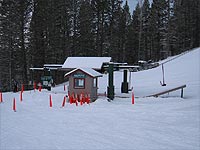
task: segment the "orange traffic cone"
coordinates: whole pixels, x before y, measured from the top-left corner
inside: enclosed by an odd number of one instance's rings
[[[76,105],[77,107],[78,105],[78,96],[76,94],[74,101]]]
[[[39,92],[41,92],[42,88],[42,84],[40,83],[38,83],[39,89],[38,88]]]
[[[76,106],[78,106],[78,102],[79,101],[75,100]]]
[[[83,102],[81,97],[80,101],[80,105],[83,105]]]
[[[86,99],[86,95],[84,93],[82,99],[84,105],[87,100]]]
[[[83,105],[83,94],[81,92],[80,97],[80,105]]]
[[[13,102],[13,111],[16,112],[16,101],[14,97]]]
[[[72,103],[72,96],[69,96],[69,101],[71,105]]]
[[[87,104],[90,104],[90,95],[88,93],[87,98]]]
[[[64,96],[63,103],[62,102],[62,107],[64,107],[66,102],[66,96]]]
[[[68,97],[70,97],[70,92],[68,90]]]
[[[0,92],[0,103],[4,101],[3,100],[2,92]]]
[[[39,92],[41,92],[42,87],[40,85],[39,88]]]
[[[52,98],[50,94],[50,107],[52,107]]]

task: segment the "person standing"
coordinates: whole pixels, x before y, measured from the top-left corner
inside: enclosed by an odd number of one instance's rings
[[[15,79],[11,80],[13,81],[13,92],[18,92],[18,83]]]
[[[2,92],[3,87],[1,81],[0,82],[0,92]]]

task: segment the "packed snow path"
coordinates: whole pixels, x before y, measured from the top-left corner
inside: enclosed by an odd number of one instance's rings
[[[168,149],[171,150],[200,150],[200,80],[199,78],[200,74],[200,48],[199,48],[171,62],[165,64],[166,87],[159,86],[162,78],[161,68],[160,67],[149,70],[138,72],[132,74],[132,84],[135,96],[140,98],[135,98],[135,105],[131,105],[131,93],[127,94],[123,94],[124,98],[115,97],[114,101],[108,102],[105,97],[101,97],[95,102],[88,105],[78,106],[67,103],[65,107],[61,108],[64,95],[63,86],[56,87],[50,92],[44,90],[41,92],[25,91],[23,95],[23,102],[19,100],[20,93],[3,93],[3,103],[0,103],[0,150],[61,150],[88,149],[86,150],[104,149],[113,150],[111,149],[152,150]],[[180,98],[180,93],[179,91],[156,98],[143,98],[143,97],[164,89],[177,86],[185,83],[188,86],[184,90],[184,99]],[[116,95],[120,95],[120,88],[123,75],[122,72],[115,72],[115,91]],[[99,92],[102,93],[106,91],[107,79],[107,74],[99,80]],[[13,112],[12,107],[13,97],[16,97],[16,106],[17,112]],[[49,94],[52,94],[53,107],[49,108]]]

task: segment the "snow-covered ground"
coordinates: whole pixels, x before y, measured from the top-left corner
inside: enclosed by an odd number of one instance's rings
[[[23,102],[19,100],[19,93],[3,93],[3,103],[0,103],[0,150],[74,150],[83,149],[92,150],[99,149],[148,150],[200,150],[200,47],[174,60],[164,64],[166,87],[162,87],[159,82],[162,81],[162,74],[161,67],[139,72],[132,73],[132,84],[135,96],[135,105],[131,105],[131,92],[128,94],[120,94],[120,88],[123,75],[122,72],[115,72],[115,92],[116,96],[114,100],[108,103],[107,98],[100,96],[97,101],[88,105],[78,106],[67,103],[65,107],[61,108],[64,95],[68,92],[63,92],[63,86],[55,87],[51,92],[44,90],[41,92],[25,91],[23,95]],[[180,90],[156,98],[152,97],[144,97],[152,94],[176,87],[185,83],[187,87],[184,90],[184,98],[180,98]],[[104,93],[107,88],[107,75],[104,75],[99,82],[99,93]],[[16,106],[17,112],[12,111],[13,98],[16,98]],[[53,108],[49,108],[49,95],[52,94]]]

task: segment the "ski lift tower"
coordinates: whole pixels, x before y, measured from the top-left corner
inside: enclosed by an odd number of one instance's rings
[[[114,64],[115,63],[110,62],[108,68],[109,77],[108,81],[107,94],[108,94],[107,97],[112,100],[114,99],[114,89],[113,78]]]

